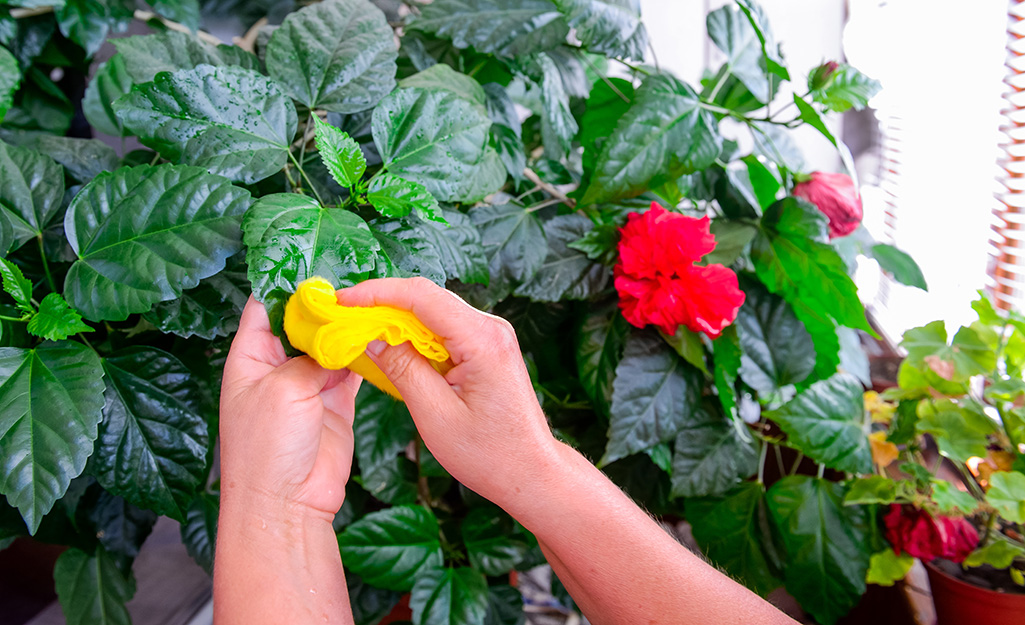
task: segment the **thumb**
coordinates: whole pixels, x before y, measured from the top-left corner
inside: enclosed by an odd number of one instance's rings
[[[402,396],[403,400],[410,406],[417,406],[448,401],[453,392],[449,384],[408,341],[395,347],[381,341],[374,341],[368,345],[366,353],[369,357],[392,383]]]

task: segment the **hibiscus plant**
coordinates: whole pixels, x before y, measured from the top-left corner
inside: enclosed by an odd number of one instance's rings
[[[55,566],[56,588],[69,621],[124,623],[134,587],[132,563],[159,514],[178,520],[186,548],[209,571],[213,564],[218,498],[215,452],[220,368],[248,295],[265,303],[279,329],[283,301],[306,277],[321,276],[338,288],[379,276],[423,276],[514,323],[539,397],[557,435],[581,449],[654,515],[687,519],[707,557],[761,594],[783,585],[820,622],[833,623],[863,594],[871,555],[884,549],[875,526],[879,501],[851,502],[845,475],[874,473],[861,396],[867,370],[857,331],[872,333],[849,271],[857,253],[871,255],[901,280],[919,281],[913,261],[896,249],[859,236],[855,246],[839,245],[861,212],[852,181],[812,176],[790,134],[805,124],[839,147],[822,116],[864,106],[879,86],[850,66],[826,62],[806,79],[792,75],[759,5],[742,0],[709,13],[706,28],[723,61],[698,85],[689,85],[654,63],[636,0],[326,0],[297,8],[290,2],[239,3],[153,0],[152,12],[125,0],[10,0],[0,8],[0,298],[0,547],[23,535],[70,546]],[[534,539],[500,510],[456,484],[422,444],[404,405],[366,385],[358,397],[354,476],[336,524],[358,623],[375,623],[409,590],[414,623],[442,613],[446,624],[522,622],[521,598],[508,574],[543,562]],[[203,19],[230,14],[254,25],[229,46],[198,30]],[[134,20],[152,33],[104,40]]]
[[[1025,380],[1025,317],[1016,312],[999,313],[983,294],[971,305],[979,318],[949,337],[943,320],[906,331],[901,344],[908,353],[898,371],[898,386],[881,394],[866,393],[866,409],[875,431],[869,434],[880,473],[854,480],[844,499],[846,504],[872,503],[889,506],[880,526],[889,545],[872,556],[872,580],[885,585],[903,577],[917,558],[983,587],[1006,590],[1025,586]],[[925,434],[935,443],[938,458],[925,460],[930,449]]]

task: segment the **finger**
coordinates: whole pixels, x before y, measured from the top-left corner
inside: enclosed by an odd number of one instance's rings
[[[457,398],[444,377],[433,368],[426,359],[407,342],[394,347],[376,340],[368,346],[367,354],[399,391],[404,401],[413,409],[417,406],[430,406],[435,411]]]
[[[335,373],[320,394],[325,410],[338,415],[343,418],[351,425],[354,418],[354,408],[355,397],[358,392],[362,379],[359,375],[352,372],[346,368]]]
[[[298,402],[316,397],[329,386],[333,379],[339,379],[344,376],[343,372],[325,369],[308,356],[300,356],[289,360],[272,371],[266,378],[266,382],[278,389],[283,399],[293,402]]]
[[[225,378],[232,379],[237,375],[259,379],[288,360],[280,341],[271,331],[269,318],[264,305],[251,296],[244,309],[239,324],[239,328],[233,341],[225,366]]]

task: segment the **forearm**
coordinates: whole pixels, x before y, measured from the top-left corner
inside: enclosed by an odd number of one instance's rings
[[[600,472],[575,451],[560,444],[547,467],[520,485],[521,494],[506,504],[506,509],[537,537],[557,574],[594,625],[640,622],[649,623],[792,623],[792,621],[753,593],[714,569],[674,540]]]
[[[329,519],[324,515],[294,510],[278,510],[265,506],[249,505],[230,497],[223,497],[219,520],[214,578],[214,597],[215,619],[217,625],[297,623],[326,623],[348,625],[353,623],[350,605],[336,538]]]

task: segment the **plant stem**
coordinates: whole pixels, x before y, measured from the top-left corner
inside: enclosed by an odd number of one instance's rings
[[[19,318],[2,315],[0,315],[0,320],[4,321],[17,322],[26,322],[29,320],[25,319]]]
[[[967,469],[963,463],[959,462],[952,463],[957,467],[972,493],[978,500],[985,501],[985,495],[976,481],[974,477]]]
[[[595,66],[585,53],[582,57],[587,64],[602,80],[612,91],[626,103],[631,103],[631,100],[617,88],[601,70]]]
[[[764,484],[764,476],[765,464],[767,457],[769,444],[763,441],[758,465],[757,484]]]
[[[51,273],[45,252],[42,233],[41,233],[36,237],[42,261],[42,263],[47,279],[51,289],[54,293],[58,292],[55,282]]]
[[[566,196],[553,186],[542,180],[538,174],[528,167],[524,169],[524,176],[535,185],[553,197],[559,199],[572,208],[576,208],[576,201]]]
[[[526,209],[526,212],[531,213],[551,205],[557,204],[564,203],[564,200],[559,198],[551,198],[541,202]]]
[[[994,519],[996,512],[989,512],[986,518],[984,530],[984,534],[979,544],[981,546],[985,546],[987,542],[990,535]]]
[[[817,477],[818,479],[822,479],[824,477],[825,465],[823,464],[819,464],[818,467],[817,473]]]
[[[320,204],[323,206],[323,201],[312,182],[307,175],[302,167],[295,158],[291,151],[287,151],[288,155],[294,165],[299,172],[303,179],[305,179],[310,189]]]
[[[710,93],[707,101],[714,101],[716,96],[725,83],[730,74],[730,71],[724,71]]]
[[[798,455],[789,472],[787,474],[791,476],[795,474],[800,464],[804,458],[803,452],[798,452]]]
[[[157,164],[161,157],[159,153],[157,152],[156,152],[153,158],[152,160],[151,158],[150,166],[153,166]]]
[[[610,60],[613,60],[623,65],[632,71],[649,76],[651,75],[651,72],[644,68],[633,64],[620,58],[610,57]],[[657,70],[657,63],[656,68]]]

